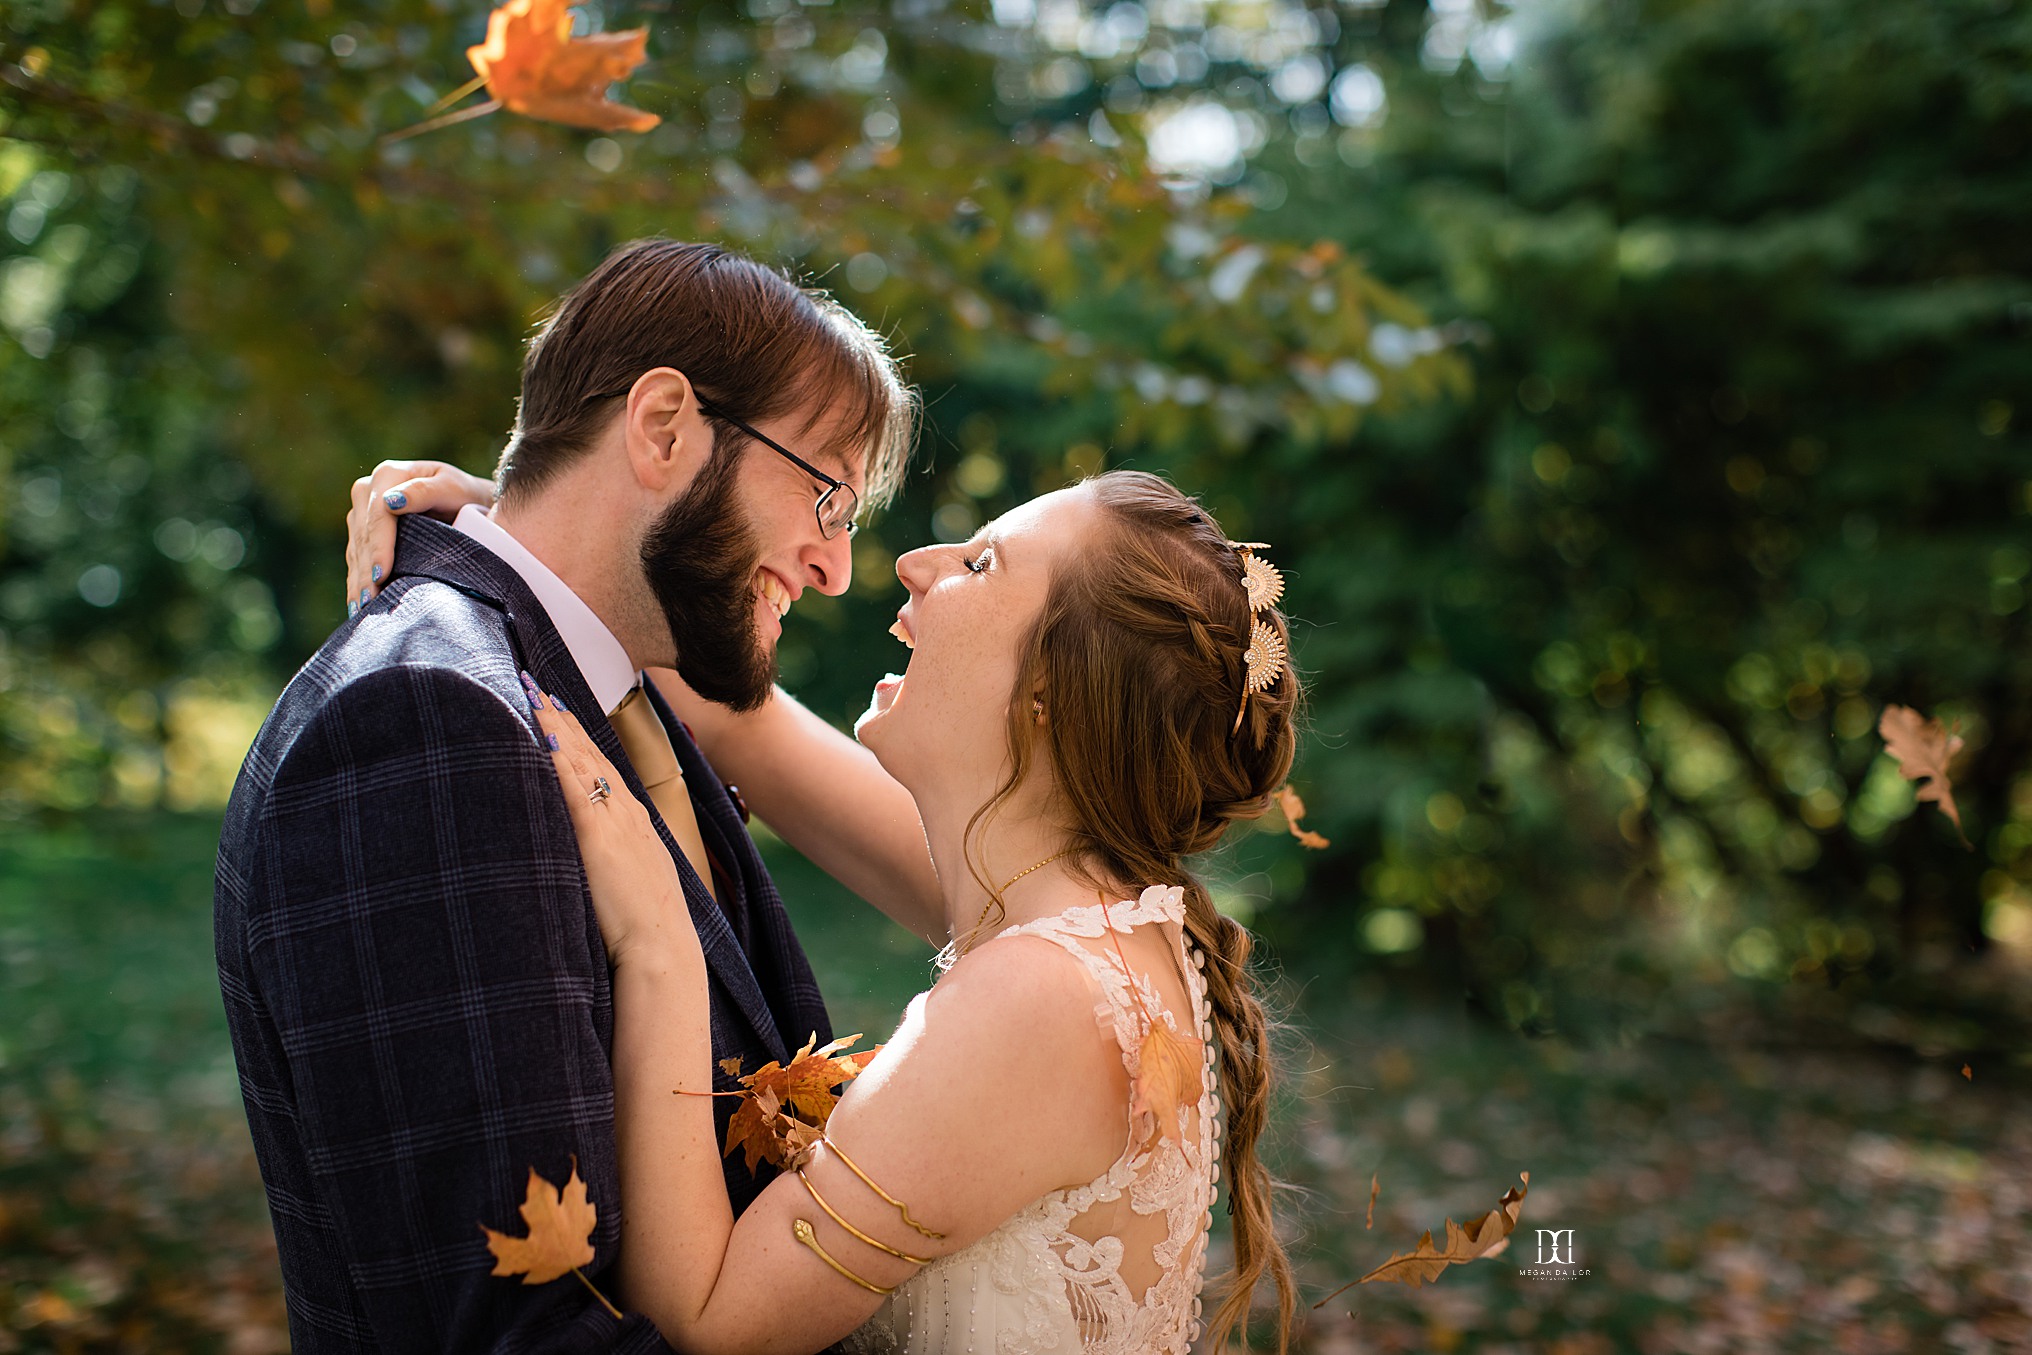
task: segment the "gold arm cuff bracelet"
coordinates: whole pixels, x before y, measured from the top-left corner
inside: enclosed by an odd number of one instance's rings
[[[884,1287],[874,1284],[854,1273],[825,1251],[816,1238],[812,1223],[802,1218],[793,1221],[793,1233],[797,1240],[806,1246],[833,1270],[862,1289],[879,1296],[887,1296],[894,1292],[895,1286]]]
[[[903,1222],[921,1235],[931,1240],[944,1240],[946,1235],[929,1229],[912,1218],[906,1205],[887,1193],[871,1178],[834,1142],[827,1138],[822,1137],[821,1141],[872,1191],[884,1201],[898,1210]]]
[[[930,1264],[932,1259],[913,1256],[889,1245],[863,1232],[844,1218],[826,1201],[809,1180],[804,1168],[798,1167],[796,1174],[814,1201],[832,1220],[853,1237],[871,1247],[896,1258],[920,1266]]]

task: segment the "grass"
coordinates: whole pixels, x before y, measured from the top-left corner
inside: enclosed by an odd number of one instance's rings
[[[1736,1051],[1657,1043],[1595,1051],[1513,1037],[1367,976],[1304,973],[1293,960],[1287,1091],[1274,1117],[1270,1153],[1290,1186],[1281,1198],[1308,1303],[1435,1231],[1489,1209],[1523,1170],[1532,1173],[1519,1233],[1506,1255],[1452,1270],[1426,1288],[1360,1284],[1307,1315],[1300,1348],[1329,1355],[1390,1351],[1601,1352],[2032,1352],[2032,1126],[2022,1077],[1867,1053]],[[234,1080],[210,951],[210,875],[217,821],[202,817],[95,817],[8,831],[0,855],[0,1355],[15,1351],[282,1351],[287,1344],[272,1245]],[[800,860],[777,851],[774,866],[841,1031],[882,1039],[929,974],[927,947],[873,916]],[[1540,1228],[1571,1229],[1580,1277],[1529,1278]],[[1373,1229],[1365,1226],[1372,1177],[1379,1182]]]

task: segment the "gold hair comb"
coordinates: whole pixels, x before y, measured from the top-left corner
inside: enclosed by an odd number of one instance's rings
[[[1284,594],[1285,582],[1280,570],[1253,552],[1270,549],[1266,543],[1228,541],[1228,545],[1239,553],[1243,570],[1243,584],[1252,616],[1250,641],[1244,656],[1245,678],[1241,704],[1230,735],[1238,732],[1246,711],[1249,695],[1271,689],[1287,670],[1288,649],[1277,632],[1262,619],[1260,613],[1276,605]]]

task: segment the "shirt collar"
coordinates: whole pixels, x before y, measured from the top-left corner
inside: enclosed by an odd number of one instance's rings
[[[522,578],[548,615],[604,713],[611,713],[639,682],[640,675],[617,638],[600,618],[564,581],[478,505],[468,504],[460,510],[453,527],[504,560]]]

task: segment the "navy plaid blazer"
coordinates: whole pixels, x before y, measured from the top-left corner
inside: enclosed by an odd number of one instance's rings
[[[227,809],[217,870],[214,929],[220,980],[246,1108],[277,1237],[295,1355],[341,1352],[627,1352],[668,1350],[644,1316],[615,1320],[571,1277],[534,1287],[493,1276],[481,1224],[516,1235],[530,1169],[559,1184],[576,1165],[598,1210],[592,1278],[612,1267],[621,1230],[611,1056],[611,977],[565,803],[517,674],[525,669],[578,715],[644,805],[651,803],[551,621],[515,571],[476,542],[433,520],[401,519],[393,575],[381,594],[335,634],[290,683],[253,744]],[[714,1059],[740,1056],[749,1071],[831,1028],[812,973],[733,800],[660,697],[656,702],[692,791],[703,840],[732,888],[718,905],[650,808],[676,863],[710,969]],[[764,1186],[737,1153],[725,1166],[728,1191],[738,1211]],[[721,1134],[735,1102],[719,1100]]]

